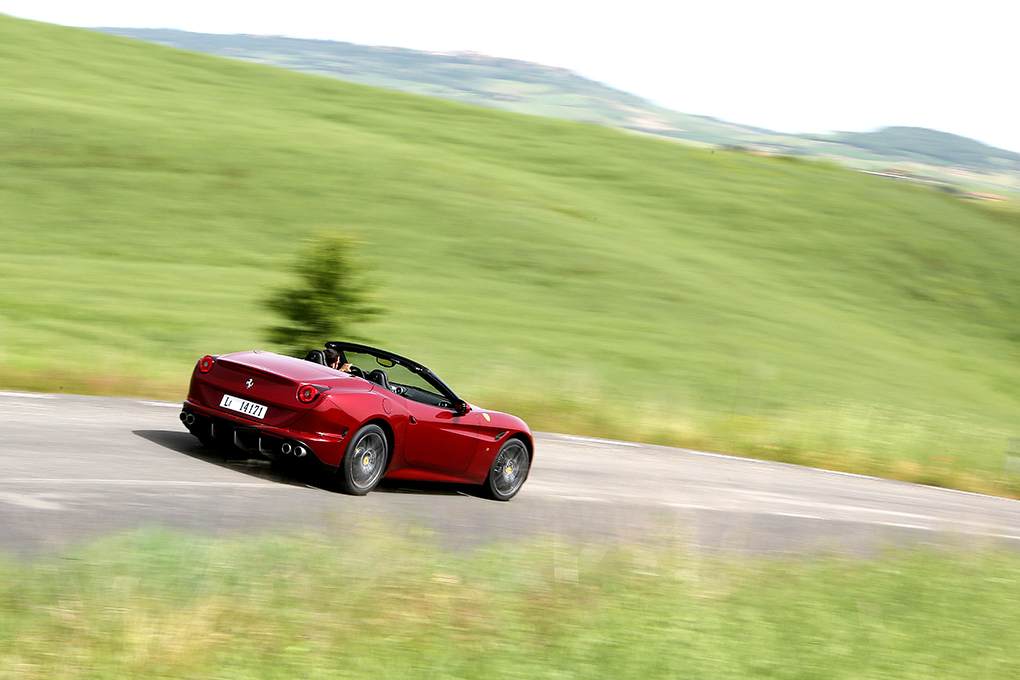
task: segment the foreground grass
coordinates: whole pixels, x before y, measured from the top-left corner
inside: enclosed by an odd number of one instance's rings
[[[903,186],[831,166],[682,147],[587,126],[513,115],[374,89],[0,16],[0,388],[182,398],[188,374],[199,355],[263,347],[261,329],[275,322],[260,304],[282,282],[303,238],[320,229],[360,235],[387,316],[366,331],[371,341],[423,361],[472,402],[519,412],[537,429],[632,438],[808,463],[999,493],[1016,488],[1009,443],[1020,436],[1020,339],[1015,324],[1020,315],[1020,213],[991,211],[919,187]]]
[[[621,547],[540,543],[524,547],[492,545],[467,553],[445,552],[424,536],[401,535],[378,528],[344,531],[340,538],[259,536],[236,540],[151,532],[109,539],[59,558],[0,565],[0,679],[321,677],[466,678],[930,678],[934,677],[1015,678],[1020,671],[1020,557],[1014,554],[897,553],[873,560],[835,558],[740,560],[704,557],[667,544]]]

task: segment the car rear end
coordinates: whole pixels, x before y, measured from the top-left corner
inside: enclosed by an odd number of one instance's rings
[[[357,422],[335,403],[340,395],[371,390],[371,385],[321,365],[268,352],[252,351],[218,356],[205,356],[198,362],[192,376],[188,397],[183,406],[180,418],[190,432],[206,445],[280,461],[318,462],[331,467],[338,465],[346,445],[344,439]],[[314,423],[314,428],[305,430],[303,423]]]

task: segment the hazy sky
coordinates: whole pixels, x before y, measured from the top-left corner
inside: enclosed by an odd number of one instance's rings
[[[469,0],[440,0],[236,2],[185,0],[163,3],[111,0],[0,0],[0,13],[71,26],[174,28],[197,32],[283,35],[440,51],[472,51],[562,67],[676,110],[789,132],[862,131],[892,125],[931,127],[1020,152],[1020,3],[1015,0],[925,0],[757,0],[581,2],[570,0],[516,0],[512,4]]]

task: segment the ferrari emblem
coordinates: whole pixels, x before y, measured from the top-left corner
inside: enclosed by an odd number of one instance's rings
[[[253,386],[253,379],[249,378],[246,383],[246,388],[249,389]]]
[[[491,419],[488,413],[484,413],[482,414],[486,421],[491,421]]]

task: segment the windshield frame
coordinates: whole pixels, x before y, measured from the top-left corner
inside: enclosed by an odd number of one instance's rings
[[[422,364],[391,352],[362,344],[338,341],[325,342],[326,347],[340,353],[342,362],[346,362],[345,350],[357,353],[368,354],[378,359],[380,358],[400,365],[418,375],[438,390],[443,397],[447,398],[452,406],[450,410],[460,411],[466,408],[466,403],[444,382],[433,372]]]

